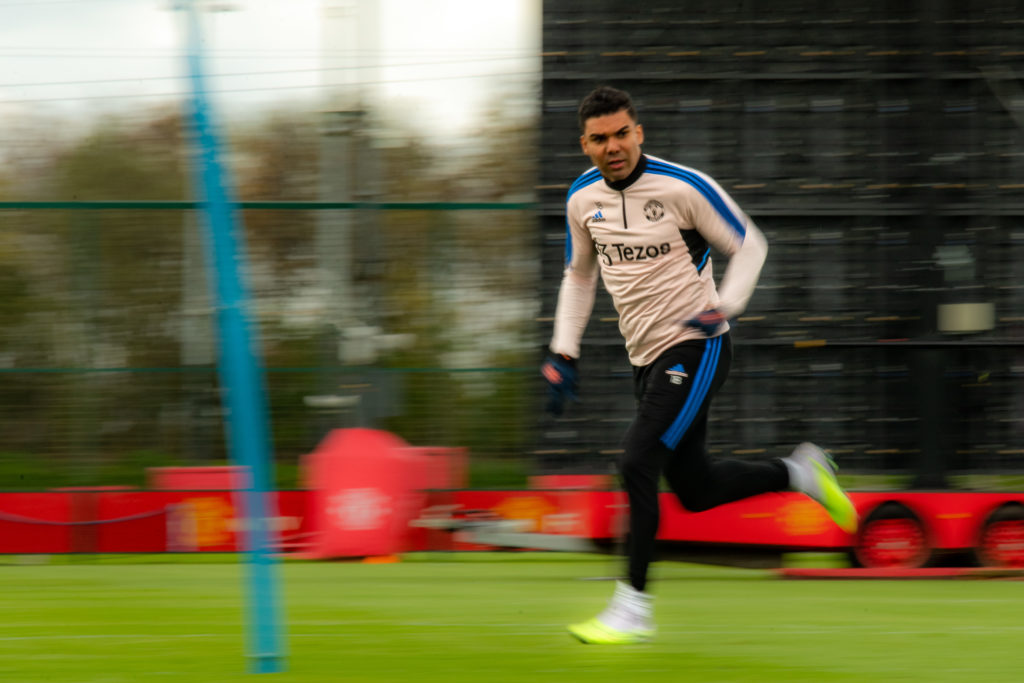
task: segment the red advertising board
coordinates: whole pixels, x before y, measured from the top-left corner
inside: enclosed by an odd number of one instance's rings
[[[441,450],[425,452],[408,448],[403,442],[363,430],[329,442],[309,468],[313,489],[273,492],[276,515],[271,522],[281,551],[300,550],[313,557],[358,557],[430,549],[474,549],[484,547],[461,540],[457,527],[446,528],[445,518],[518,519],[517,530],[605,541],[623,537],[626,519],[625,495],[620,491],[567,488],[491,491],[446,488],[452,478],[460,476],[462,454]],[[797,493],[767,494],[696,514],[682,509],[671,494],[663,494],[659,540],[741,546],[766,546],[797,549],[851,549],[865,565],[920,566],[937,550],[977,550],[980,561],[991,566],[1024,566],[1024,493],[906,492],[851,493],[862,520],[862,533],[855,537],[838,530],[817,504]],[[107,489],[0,494],[0,553],[236,552],[243,549],[243,518],[235,490],[160,491]],[[902,511],[878,518],[879,510]]]
[[[117,553],[150,552],[233,552],[241,550],[241,522],[233,491],[80,491],[0,494],[0,553],[58,553],[81,552]],[[304,491],[282,491],[273,493],[278,513],[271,523],[283,543],[312,531],[306,508],[308,494]]]
[[[66,493],[0,493],[0,553],[36,553],[71,552],[71,539],[71,495]]]

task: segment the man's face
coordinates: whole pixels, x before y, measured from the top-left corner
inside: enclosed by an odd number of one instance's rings
[[[626,109],[614,113],[590,118],[585,121],[585,128],[580,140],[583,153],[587,155],[607,180],[616,181],[628,177],[639,161],[643,139],[643,127],[634,121],[629,115]]]

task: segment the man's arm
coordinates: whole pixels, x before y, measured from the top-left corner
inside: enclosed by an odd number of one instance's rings
[[[686,323],[702,330],[711,337],[724,321],[740,315],[745,309],[754,291],[767,255],[767,242],[763,234],[756,225],[715,181],[707,176],[703,176],[706,182],[705,190],[697,193],[692,204],[692,218],[695,226],[710,244],[730,259],[718,287],[718,300],[717,308],[703,312]]]
[[[550,353],[541,368],[541,374],[548,383],[549,391],[547,410],[556,416],[562,413],[566,402],[577,400],[578,375],[575,361],[580,355],[581,340],[592,311],[595,298],[598,270],[596,256],[587,231],[569,218],[567,224],[566,265],[559,290],[556,306],[553,335],[549,347]]]
[[[564,272],[559,291],[555,314],[553,336],[549,347],[551,352],[579,359],[581,340],[593,309],[596,293],[597,276],[596,272],[587,277],[576,272],[569,266]]]
[[[745,235],[739,249],[730,256],[728,264],[719,286],[719,310],[728,318],[734,318],[744,311],[754,291],[767,254],[767,243],[763,234],[751,220],[747,219]]]
[[[567,205],[566,236],[566,264],[557,299],[552,340],[549,347],[552,353],[568,356],[574,359],[580,357],[580,344],[594,306],[598,276],[597,256],[588,230],[574,217],[571,206]]]

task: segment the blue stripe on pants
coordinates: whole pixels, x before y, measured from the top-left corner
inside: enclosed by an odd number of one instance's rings
[[[707,395],[717,370],[722,341],[720,336],[707,340],[704,353],[694,379],[690,393],[680,412],[669,428],[661,437],[661,441],[671,449],[675,449],[697,415]]]

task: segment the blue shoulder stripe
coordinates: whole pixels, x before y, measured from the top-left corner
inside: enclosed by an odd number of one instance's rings
[[[594,168],[579,176],[572,184],[568,192],[567,199],[573,195],[577,191],[597,181],[601,177],[598,169]]]
[[[564,265],[568,266],[572,259],[572,241],[571,230],[569,225],[568,218],[566,218],[565,223],[566,235],[564,253]]]
[[[737,232],[741,239],[745,238],[745,228],[743,223],[729,207],[719,193],[699,175],[689,170],[652,159],[648,156],[647,172],[676,178],[688,183],[694,187],[704,196],[726,222]]]
[[[568,192],[566,201],[568,206],[568,201],[575,192],[595,182],[601,178],[599,170],[595,168],[580,175],[572,184]],[[571,262],[572,256],[572,241],[568,218],[566,216],[565,264],[567,265]]]

